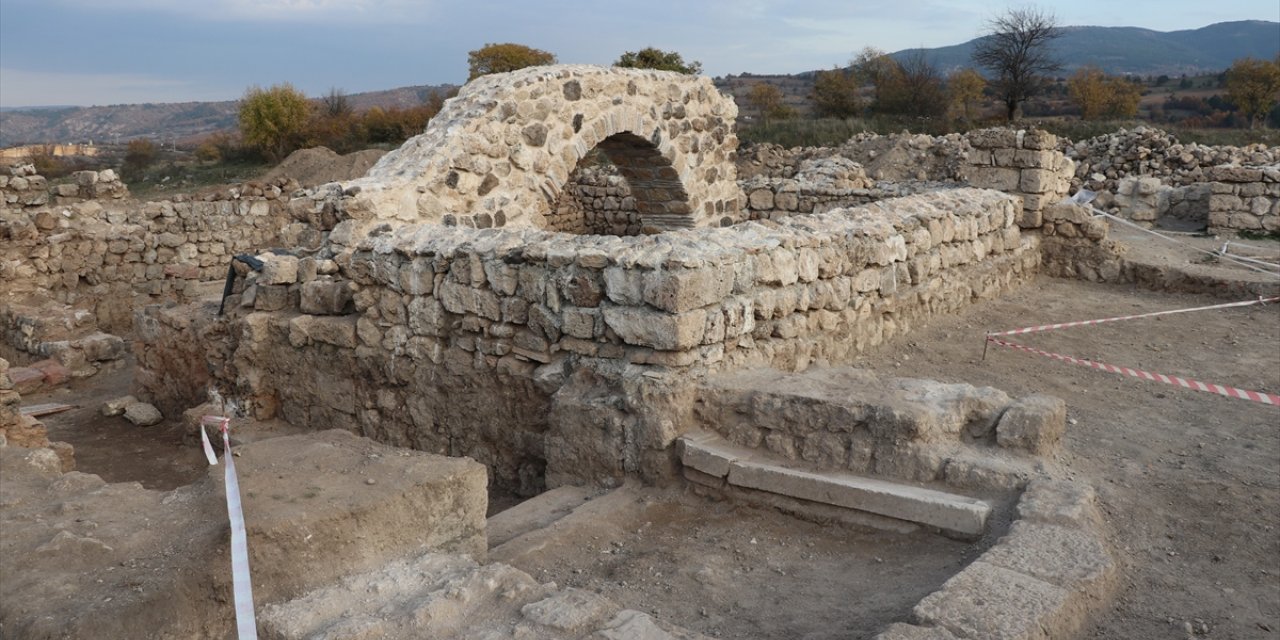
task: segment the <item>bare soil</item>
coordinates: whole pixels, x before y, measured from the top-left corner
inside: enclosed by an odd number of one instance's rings
[[[914,605],[983,552],[983,544],[967,543],[920,531],[910,534],[815,524],[777,513],[670,491],[635,491],[635,501],[602,517],[563,528],[547,546],[509,561],[541,581],[599,592],[627,608],[636,609],[712,637],[810,640],[870,638],[891,622],[904,619]]]
[[[332,182],[340,182],[362,177],[387,152],[379,149],[367,149],[344,155],[340,155],[325,147],[316,147],[296,151],[283,160],[280,164],[265,174],[261,179],[268,182],[280,177],[291,177],[304,187],[312,187]]]
[[[192,483],[207,472],[208,464],[198,448],[183,445],[179,416],[168,416],[159,424],[145,428],[134,425],[121,416],[107,417],[99,413],[104,402],[129,394],[134,363],[129,359],[122,370],[73,381],[70,386],[48,392],[23,396],[23,406],[45,403],[63,403],[75,406],[73,410],[41,417],[51,441],[63,441],[73,444],[78,471],[99,475],[108,483],[139,482],[147,489],[169,490]]]

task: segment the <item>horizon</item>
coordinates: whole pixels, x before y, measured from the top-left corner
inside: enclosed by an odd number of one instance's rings
[[[432,0],[216,0],[196,6],[159,0],[0,0],[0,106],[7,110],[239,100],[247,88],[289,82],[309,96],[319,96],[336,87],[350,95],[405,87],[465,83],[468,52],[491,42],[516,42],[552,52],[563,63],[610,65],[620,54],[650,46],[678,52],[688,61],[700,61],[708,76],[793,74],[846,64],[864,45],[890,51],[959,45],[982,35],[984,22],[1002,11],[979,0],[868,0],[855,9],[838,0],[816,0],[797,7],[793,0],[709,0],[686,8],[668,0],[616,3],[603,12],[580,0],[558,0],[533,6],[505,1],[461,7]],[[1064,27],[1136,27],[1161,32],[1196,30],[1220,22],[1257,21],[1280,24],[1280,7],[1266,9],[1254,0],[1223,0],[1205,8],[1202,2],[1135,0],[1122,6],[1102,0],[1082,0],[1061,6],[1042,6]],[[1135,9],[1146,5],[1160,10],[1145,14],[1142,26],[1130,23]],[[58,24],[59,39],[32,24]]]

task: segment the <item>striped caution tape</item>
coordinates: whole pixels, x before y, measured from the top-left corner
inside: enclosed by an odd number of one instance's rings
[[[224,447],[226,500],[231,529],[231,550],[234,606],[239,640],[257,640],[257,635],[247,548],[247,541],[238,480],[229,438],[229,418],[218,416],[203,416],[201,423],[202,443],[205,455],[211,465],[216,464],[217,460],[205,430],[204,425],[217,427],[221,431]]]
[[[1001,334],[992,334],[987,337],[987,341],[1001,346],[1036,354],[1070,363],[1089,367],[1103,371],[1122,374],[1142,379],[1160,382],[1193,390],[1214,393],[1224,396],[1252,401],[1274,406],[1280,406],[1280,395],[1271,394],[1206,383],[1175,376],[1170,376],[1102,363],[1041,350],[1032,347],[999,339],[992,336]]]
[[[1128,320],[1199,311],[1249,306],[1280,301],[1280,297],[1263,298],[1259,297],[1259,299],[1192,308],[1162,311],[1149,313],[1091,320],[1078,321],[1027,327],[1000,332],[989,333],[988,336],[996,336],[1015,335],[1047,331],[1079,326],[1093,325]]]

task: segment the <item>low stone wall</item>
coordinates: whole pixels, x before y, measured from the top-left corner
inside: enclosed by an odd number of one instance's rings
[[[1280,233],[1280,163],[1267,166],[1220,166],[1212,168],[1207,174],[1210,179],[1207,218],[1209,232],[1238,231],[1243,230],[1261,232]]]
[[[1075,165],[1058,150],[1058,137],[1041,130],[1014,130],[998,128],[970,132],[968,138],[973,148],[968,155],[967,182],[974,187],[994,189],[1023,197],[1023,213],[1017,224],[1025,229],[1038,228],[1043,224],[1042,212],[1049,206],[1059,201],[1069,193]]]
[[[674,402],[689,374],[754,367],[802,370],[815,363],[844,363],[857,353],[909,329],[917,320],[995,295],[1033,273],[1040,259],[1035,239],[1023,239],[1014,223],[1018,200],[996,192],[960,189],[786,221],[634,237],[570,236],[533,230],[481,230],[431,225],[408,226],[369,237],[336,274],[324,275],[319,269],[265,270],[232,298],[231,355],[214,375],[213,386],[239,410],[315,428],[342,426],[393,444],[475,458],[489,465],[497,484],[523,493],[539,491],[544,473],[550,483],[670,472],[670,444],[681,432],[668,415],[645,406]],[[164,341],[149,337],[138,345],[144,368]],[[164,380],[170,372],[152,369],[141,380]],[[684,372],[668,380],[661,372],[674,369]]]
[[[197,200],[185,197],[153,202],[85,200],[62,206],[0,210],[0,293],[23,297],[35,294],[96,311],[98,324],[107,330],[123,331],[131,324],[133,308],[157,300],[184,301],[214,292],[215,288],[204,284],[224,279],[232,256],[239,253],[255,254],[271,246],[318,250],[324,238],[317,226],[337,224],[336,214],[323,215],[323,194],[289,200],[278,185],[270,185],[256,196],[248,186],[233,187]],[[101,171],[90,187],[104,184]]]
[[[36,207],[46,204],[49,200],[48,184],[45,178],[37,174],[34,165],[27,164],[11,166],[6,174],[0,174],[0,210],[8,208]]]

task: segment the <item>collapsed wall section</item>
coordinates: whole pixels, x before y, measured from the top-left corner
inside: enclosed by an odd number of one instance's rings
[[[813,216],[637,237],[575,236],[532,230],[480,230],[432,225],[406,226],[367,238],[336,275],[298,269],[300,281],[257,284],[233,296],[232,356],[212,373],[215,390],[244,411],[315,428],[346,427],[386,442],[455,455],[470,455],[490,466],[497,484],[527,493],[539,490],[543,475],[552,483],[670,472],[668,447],[686,426],[667,409],[678,402],[689,375],[756,367],[802,370],[813,364],[844,363],[861,351],[908,330],[917,320],[993,296],[1030,275],[1040,263],[1037,242],[1018,233],[1018,200],[992,191],[959,189]],[[287,305],[274,311],[253,308],[273,286]],[[142,379],[163,380],[166,372],[153,370]],[[346,297],[351,305],[327,304]]]

